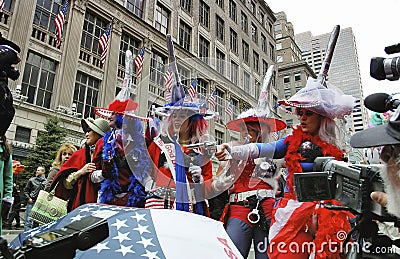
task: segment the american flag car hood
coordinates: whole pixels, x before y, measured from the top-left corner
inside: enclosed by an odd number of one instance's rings
[[[142,209],[100,204],[86,204],[77,208],[68,214],[56,221],[19,234],[8,246],[12,249],[16,249],[22,245],[23,241],[53,229],[59,229],[89,216],[93,216],[107,219],[110,234],[107,238],[85,251],[77,250],[75,258],[169,258],[177,259],[182,258],[243,258],[227,234],[221,222],[202,216],[182,211],[163,209]]]

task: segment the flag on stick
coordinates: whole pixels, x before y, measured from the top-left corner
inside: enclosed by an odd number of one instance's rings
[[[67,15],[68,5],[68,0],[66,0],[64,4],[61,8],[54,21],[54,22],[56,29],[56,35],[57,47],[59,47],[61,45],[62,35],[65,19],[66,15]],[[5,0],[0,0],[2,3],[0,7],[2,12],[4,6]]]
[[[196,91],[197,85],[197,78],[195,78],[192,82],[190,86],[188,91],[192,101],[193,100],[197,97],[197,89]]]
[[[173,77],[173,73],[170,68],[165,72],[164,77],[164,85],[166,88],[165,95],[166,103],[168,103],[172,102],[172,95]]]
[[[100,50],[101,48],[102,52],[100,60],[102,65],[104,65],[107,53],[108,45],[111,33],[112,28],[112,24],[110,24],[107,28],[103,35],[100,37],[99,42]]]
[[[138,55],[135,60],[135,65],[137,69],[137,76],[138,78],[141,74],[141,73],[143,66],[144,57],[146,46],[144,45]]]
[[[0,13],[2,13],[3,12],[6,0],[0,0]]]
[[[210,109],[213,111],[215,111],[216,103],[216,90],[215,88],[208,100],[209,106],[210,104]]]
[[[225,111],[228,116],[228,121],[232,120],[233,118],[233,113],[232,100],[231,100],[227,108],[226,107],[226,111]]]

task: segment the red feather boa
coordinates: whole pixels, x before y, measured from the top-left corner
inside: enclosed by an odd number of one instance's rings
[[[347,234],[351,228],[348,218],[354,216],[350,213],[346,211],[336,211],[323,208],[317,208],[314,212],[318,217],[318,228],[316,232],[314,241],[316,250],[315,258],[340,258],[341,247],[344,240],[338,238],[344,230]],[[298,151],[299,146],[305,141],[307,140],[319,146],[321,149],[324,156],[330,156],[335,157],[336,160],[343,160],[344,156],[344,151],[340,150],[338,147],[321,140],[319,136],[311,136],[310,134],[304,133],[300,127],[294,129],[292,135],[286,138],[285,143],[289,144],[285,159],[286,157],[286,165],[289,171],[288,182],[287,181],[289,192],[285,196],[285,198],[296,199],[293,187],[293,173],[302,173],[302,168],[300,162],[305,160]],[[334,200],[332,201],[327,201],[333,204],[340,204]],[[311,217],[311,215],[305,215],[303,216]],[[330,244],[331,249],[328,249]]]

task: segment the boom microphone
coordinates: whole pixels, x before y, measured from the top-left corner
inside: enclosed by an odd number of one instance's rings
[[[365,107],[369,109],[370,110],[381,113],[387,112],[387,111],[395,109],[400,105],[400,100],[391,98],[393,96],[386,93],[376,93],[370,95],[365,98],[364,103]]]

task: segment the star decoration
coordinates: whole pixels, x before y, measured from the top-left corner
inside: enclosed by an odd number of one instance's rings
[[[121,252],[124,257],[127,253],[136,253],[131,249],[132,247],[132,245],[128,246],[125,246],[121,244],[120,249],[114,250],[117,252]]]
[[[141,256],[146,257],[150,259],[160,259],[157,255],[158,252],[157,251],[153,252],[150,252],[150,251],[146,249],[146,254],[141,255]]]
[[[138,227],[133,229],[134,230],[138,231],[140,234],[141,236],[144,232],[148,233],[152,233],[147,229],[149,227],[147,226],[143,226],[139,224],[138,223]]]
[[[75,217],[71,217],[71,222],[79,221],[83,218],[84,218],[86,217],[79,215],[81,214],[77,214]]]
[[[121,221],[121,219],[120,221],[117,217],[116,222],[117,223],[114,223],[110,226],[116,226],[117,228],[118,231],[121,227],[128,227],[128,225],[124,224],[128,221],[126,219]]]
[[[112,238],[112,239],[116,239],[119,240],[120,243],[125,240],[132,240],[128,237],[129,233],[130,232],[122,233],[118,231],[118,235]]]
[[[130,216],[135,219],[137,219],[135,220],[139,223],[141,220],[146,221],[147,221],[145,218],[145,214],[140,214],[136,212],[135,211],[135,216]]]
[[[145,249],[146,248],[148,248],[146,247],[150,245],[152,246],[156,246],[151,242],[152,240],[152,238],[147,239],[143,237],[141,237],[141,241],[135,242],[138,243],[139,243],[143,245]]]
[[[90,249],[94,249],[98,251],[96,252],[99,253],[103,250],[110,250],[110,248],[106,245],[110,242],[106,241],[108,242],[100,243],[99,243],[95,246]]]

